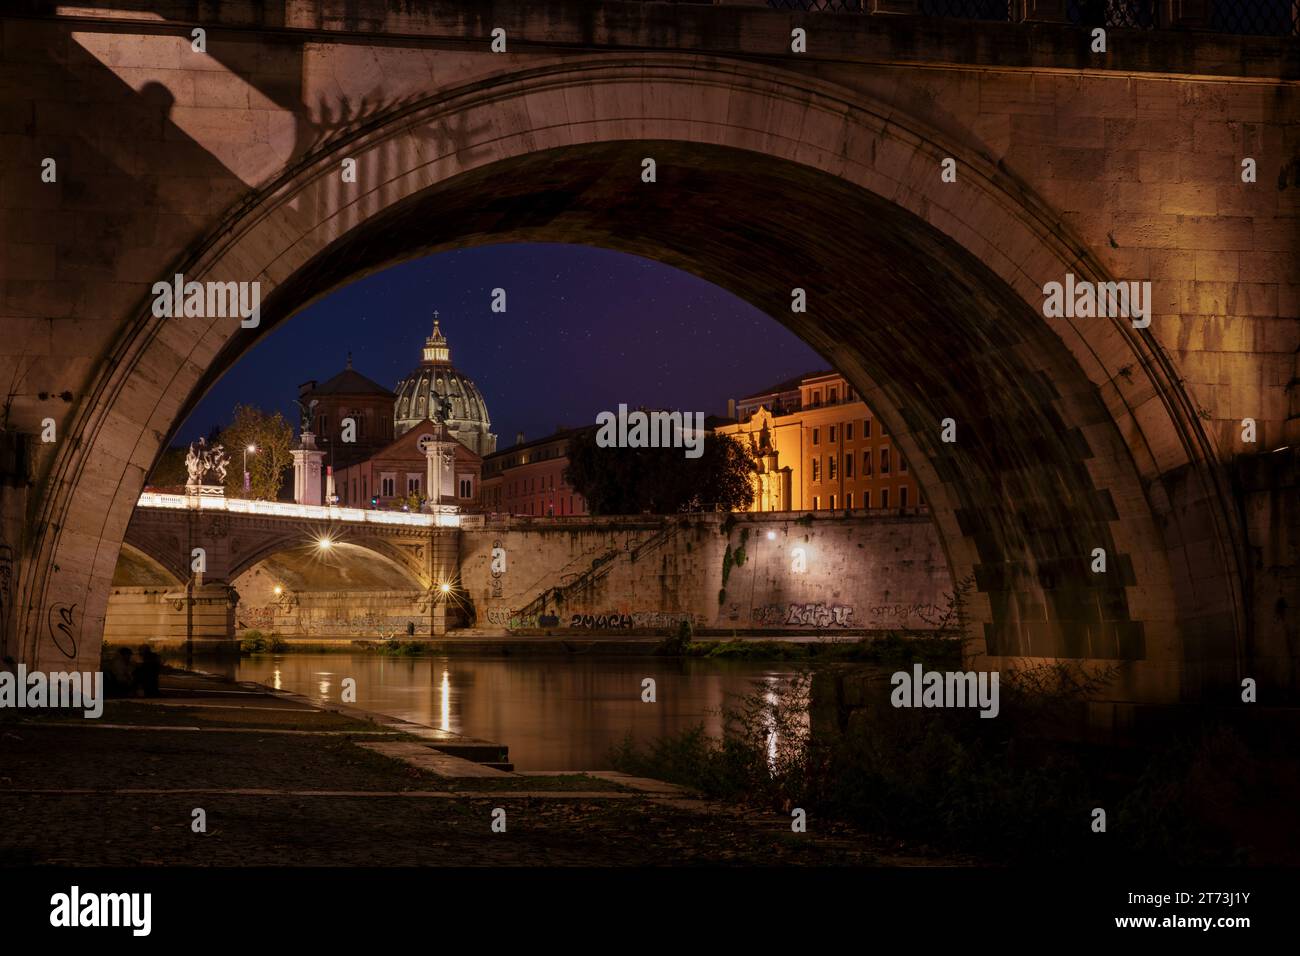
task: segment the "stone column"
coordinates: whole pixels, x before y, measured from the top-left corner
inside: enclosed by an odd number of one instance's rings
[[[313,432],[303,431],[299,447],[292,451],[294,466],[294,502],[301,504],[322,505],[321,468],[325,452],[316,448]]]
[[[440,471],[437,465],[439,443],[435,441],[427,444],[425,449],[426,461],[426,481],[425,486],[426,500],[431,508],[441,503]]]

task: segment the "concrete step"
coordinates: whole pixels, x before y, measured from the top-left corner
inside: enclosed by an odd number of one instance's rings
[[[423,744],[400,741],[388,742],[361,742],[356,745],[444,778],[473,778],[511,776],[505,770],[441,752]]]

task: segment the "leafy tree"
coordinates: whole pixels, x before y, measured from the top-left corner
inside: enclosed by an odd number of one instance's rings
[[[221,431],[217,439],[224,447],[230,459],[225,482],[226,495],[232,497],[246,497],[263,500],[277,500],[286,473],[292,464],[293,429],[279,412],[269,414],[253,406],[236,405],[232,423]],[[251,445],[257,450],[248,454],[248,469],[250,476],[250,490],[246,493],[243,489],[243,471],[244,449]]]
[[[148,485],[160,488],[170,488],[186,485],[188,474],[185,462],[187,448],[172,446],[165,449],[147,478]]]
[[[706,434],[700,458],[687,458],[681,448],[626,448],[597,446],[595,429],[586,429],[570,441],[566,479],[585,499],[591,512],[598,515],[651,513],[664,514],[716,506],[728,511],[743,508],[752,500],[752,478],[757,466],[750,449],[730,436]]]

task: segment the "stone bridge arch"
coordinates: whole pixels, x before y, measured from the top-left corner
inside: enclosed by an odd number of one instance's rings
[[[249,331],[226,319],[155,319],[143,298],[77,414],[79,442],[60,449],[41,508],[41,538],[23,579],[25,656],[45,655],[37,610],[73,598],[87,602],[82,628],[100,621],[116,551],[73,529],[93,528],[104,542],[120,541],[146,470],[187,408],[259,335],[332,288],[410,257],[466,244],[520,240],[576,241],[659,258],[727,287],[790,326],[850,377],[907,455],[934,514],[956,580],[971,579],[972,655],[983,659],[1066,658],[1129,661],[1127,694],[1166,697],[1235,677],[1242,661],[1241,536],[1215,448],[1167,355],[1150,333],[1120,320],[1046,320],[1039,309],[1042,283],[1071,273],[1093,281],[1111,278],[1098,256],[1070,233],[1058,214],[981,147],[843,87],[770,65],[686,54],[620,54],[566,59],[496,75],[411,102],[348,129],[299,158],[232,211],[179,261],[157,264],[158,277],[180,272],[195,280],[259,279],[263,290],[262,325]],[[775,200],[806,196],[806,217],[782,220]],[[1087,566],[1095,546],[1110,556],[1109,578],[1092,577]],[[941,183],[938,162],[949,155],[959,160],[958,182]],[[359,183],[342,184],[338,172],[343,157],[357,159]],[[958,443],[939,442],[940,421],[957,419]],[[808,313],[789,312],[793,287],[808,291]],[[640,182],[644,156],[657,159],[658,183]],[[1201,565],[1193,577],[1183,556],[1195,550]],[[79,571],[51,576],[54,564]]]
[[[375,537],[334,532],[330,555],[321,562],[324,566],[344,564],[354,560],[375,560],[398,576],[402,585],[427,591],[433,584],[423,559],[424,544],[404,545]],[[303,543],[299,534],[292,540],[286,537],[264,539],[231,561],[225,579],[231,584],[243,574],[271,558],[292,553],[301,556],[312,554],[315,549],[309,544]],[[344,582],[331,585],[334,589],[343,589]],[[340,562],[338,552],[345,552],[348,556]]]

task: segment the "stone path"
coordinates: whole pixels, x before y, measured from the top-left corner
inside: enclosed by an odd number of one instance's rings
[[[102,722],[9,711],[0,716],[0,820],[0,865],[58,864],[109,865],[678,865],[686,863],[851,865],[918,862],[843,828],[811,824],[809,834],[792,834],[788,818],[713,804],[671,784],[612,772],[511,772],[501,746],[339,706],[319,707],[291,694],[189,674],[168,674],[162,699],[107,701]],[[192,828],[199,808],[207,829]]]

